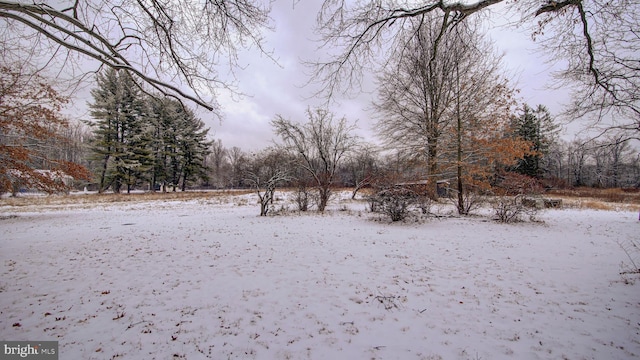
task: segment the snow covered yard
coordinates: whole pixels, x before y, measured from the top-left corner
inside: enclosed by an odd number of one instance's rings
[[[337,204],[328,213],[261,217],[253,195],[182,201],[157,201],[34,208],[2,207],[0,215],[0,340],[59,340],[61,359],[528,359],[627,359],[640,357],[640,276],[627,275],[628,284],[619,273],[628,258],[616,242],[639,238],[638,213],[588,210],[549,210],[540,217],[544,223],[499,224],[483,217],[433,219],[411,224],[392,224],[373,220],[364,203]],[[345,205],[351,211],[338,211]]]

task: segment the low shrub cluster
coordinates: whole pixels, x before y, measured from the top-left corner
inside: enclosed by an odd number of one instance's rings
[[[530,220],[535,220],[535,217],[539,209],[544,208],[544,206],[540,207],[536,202],[529,198],[522,195],[519,195],[514,197],[508,196],[496,196],[491,202],[492,207],[497,221],[503,223],[510,223],[522,221],[522,216],[528,215]]]
[[[390,187],[379,191],[369,197],[370,208],[372,212],[382,213],[380,214],[388,215],[393,222],[404,220],[414,209],[419,210],[423,214],[427,214],[430,209],[430,201],[428,197],[422,196],[414,191],[403,187]]]

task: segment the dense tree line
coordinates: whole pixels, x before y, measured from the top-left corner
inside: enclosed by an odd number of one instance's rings
[[[563,140],[559,138],[559,127],[548,110],[542,104],[534,108],[524,104],[520,113],[515,115],[512,122],[513,135],[518,136],[529,142],[531,151],[518,162],[510,171],[524,175],[536,180],[541,187],[554,188],[579,187],[583,186],[604,188],[621,187],[640,187],[640,157],[637,149],[632,146],[632,140],[623,132],[597,138],[576,139],[572,141]]]
[[[621,134],[621,135],[598,139],[578,139],[571,141],[559,141],[553,144],[542,160],[544,168],[544,181],[551,187],[578,187],[582,186],[604,188],[640,188],[640,156],[637,148],[631,147],[631,141]]]
[[[98,75],[96,88],[92,90],[93,101],[90,105],[94,135],[91,147],[98,180],[98,188],[100,192],[110,188],[115,192],[120,192],[125,186],[128,193],[133,187],[147,183],[149,189],[154,190],[157,186],[170,187],[175,191],[178,186],[183,190],[192,182],[208,179],[204,161],[210,150],[211,143],[207,139],[208,129],[205,128],[204,123],[179,101],[168,98],[153,97],[143,92],[132,80],[128,73],[109,69]]]
[[[532,107],[523,103],[510,117],[508,126],[497,127],[489,141],[478,138],[487,134],[487,130],[479,131],[477,127],[470,127],[466,135],[470,180],[481,180],[476,190],[489,190],[494,186],[498,192],[501,186],[510,187],[509,181],[526,182],[532,191],[542,191],[553,188],[567,188],[579,186],[614,187],[640,187],[640,160],[635,149],[625,137],[567,141],[559,138],[559,129],[552,116],[543,105]],[[315,187],[309,171],[297,166],[295,152],[289,152],[284,148],[270,148],[249,153],[237,147],[227,148],[218,138],[212,145],[206,161],[209,166],[210,186],[216,188],[248,188],[255,184],[255,173],[283,175],[277,185],[295,189],[302,197]],[[357,141],[339,162],[332,179],[332,187],[348,187],[354,189],[354,195],[360,188],[387,186],[391,184],[425,180],[426,170],[425,161],[399,147],[382,147]],[[449,187],[455,190],[456,168],[455,142],[449,142],[455,148],[445,147],[441,155],[442,170],[438,173],[439,179],[447,182]],[[488,160],[511,154],[513,149],[493,140],[515,138],[527,147],[521,150],[522,157],[510,157],[515,161],[491,163],[504,166],[485,166],[491,164]],[[287,167],[286,176],[281,172],[283,164]],[[528,191],[522,187],[516,191]],[[313,195],[307,200],[313,203]]]
[[[265,184],[296,188],[301,210],[315,205],[324,208],[333,187],[353,187],[355,195],[360,188],[426,179],[429,175],[428,151],[420,151],[420,141],[410,142],[410,135],[419,140],[416,133],[398,137],[400,141],[386,143],[384,147],[363,143],[353,136],[354,127],[347,124],[345,119],[333,120],[333,114],[325,110],[308,110],[307,119],[298,122],[278,117],[273,122],[274,134],[282,136],[283,143],[278,147],[248,153],[237,147],[226,148],[221,140],[209,141],[203,122],[176,99],[149,96],[132,83],[125,72],[109,70],[99,74],[91,105],[91,127],[57,118],[52,122],[54,112],[45,111],[42,120],[50,123],[5,130],[3,137],[5,149],[22,149],[8,143],[24,130],[25,149],[36,151],[25,169],[63,169],[72,172],[77,168],[67,164],[83,165],[93,170],[98,190],[124,191],[133,189],[185,189],[192,186],[215,188],[250,188]],[[623,135],[566,142],[558,138],[558,126],[545,106],[521,105],[515,113],[504,110],[501,122],[497,122],[497,110],[486,99],[506,104],[509,97],[487,96],[476,88],[458,101],[457,81],[464,87],[469,80],[457,76],[454,66],[450,72],[452,98],[445,107],[446,123],[439,131],[441,137],[436,166],[438,179],[450,180],[449,186],[455,190],[457,169],[463,169],[468,190],[481,183],[495,186],[511,174],[517,173],[538,184],[538,189],[578,186],[613,187],[640,187],[640,160],[629,139]],[[500,141],[514,137],[528,145],[517,157],[512,154],[513,147]],[[458,133],[460,137],[465,161],[458,161],[456,146]],[[408,129],[407,113],[402,113],[395,124]],[[3,124],[16,124],[18,111],[4,113],[14,115]],[[458,106],[465,119],[458,128],[456,124]],[[393,129],[393,115],[387,108],[387,125]],[[501,154],[506,154],[516,162],[496,161]],[[477,77],[472,79],[472,84],[481,84]],[[5,171],[4,180],[9,179],[9,172]],[[51,101],[62,102],[55,95]],[[424,146],[432,139],[425,137]],[[467,68],[466,76],[474,72]],[[11,95],[7,89],[4,99]],[[83,187],[87,181],[76,183]],[[16,168],[15,164],[3,168]],[[48,94],[56,95],[51,88]]]

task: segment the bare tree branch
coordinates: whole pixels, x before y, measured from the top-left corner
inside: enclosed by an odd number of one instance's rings
[[[567,0],[565,1],[550,1],[546,4],[542,5],[535,13],[535,16],[538,16],[544,13],[554,13],[559,11],[568,6],[581,5],[582,0]]]
[[[595,117],[597,122],[611,117],[626,118],[626,127],[640,131],[640,58],[640,35],[637,30],[637,25],[640,21],[640,3],[636,0],[623,0],[616,2],[601,0],[586,1],[582,0],[548,0],[542,3],[531,0],[522,0],[508,5],[508,11],[519,11],[522,15],[523,23],[533,23],[533,38],[544,38],[540,45],[548,51],[552,60],[566,65],[565,70],[557,74],[562,86],[571,86],[577,90],[574,94],[575,103],[567,114],[573,119],[587,115]],[[314,63],[315,80],[322,85],[320,93],[330,99],[338,92],[347,93],[361,86],[364,72],[374,68],[383,68],[399,56],[405,56],[406,41],[400,41],[418,33],[407,19],[416,19],[420,22],[438,21],[442,26],[441,34],[450,30],[470,16],[505,1],[499,0],[481,0],[470,2],[446,2],[442,0],[427,0],[416,2],[414,7],[407,7],[397,0],[377,0],[353,5],[343,0],[325,0],[318,18],[318,28],[323,42],[322,47],[329,51],[328,58],[319,60]]]
[[[335,122],[332,113],[323,109],[307,109],[307,116],[309,121],[303,125],[299,125],[278,115],[272,122],[276,134],[280,136],[284,144],[284,148],[300,159],[299,166],[312,177],[314,182],[318,189],[319,200],[318,211],[324,211],[331,193],[331,188],[335,181],[339,164],[343,161],[347,153],[355,149],[358,139],[353,133],[355,126],[347,124],[346,118],[342,118]]]
[[[188,99],[209,110],[218,110],[218,105],[215,98],[216,89],[222,88],[234,91],[233,83],[218,75],[217,68],[226,63],[232,71],[238,66],[237,50],[241,47],[254,45],[266,55],[271,56],[263,47],[261,33],[270,27],[269,7],[257,5],[253,0],[206,0],[202,2],[179,0],[170,2],[131,0],[122,1],[108,0],[98,2],[90,0],[61,1],[59,7],[42,3],[0,1],[0,21],[9,24],[22,24],[16,30],[5,34],[1,41],[6,48],[11,43],[13,48],[22,47],[23,53],[27,53],[32,45],[48,46],[50,53],[55,53],[57,46],[92,60],[100,65],[127,71],[136,77],[141,85],[145,83],[165,95]],[[41,36],[44,42],[24,41],[35,34]],[[75,69],[84,72],[88,71],[77,63]]]

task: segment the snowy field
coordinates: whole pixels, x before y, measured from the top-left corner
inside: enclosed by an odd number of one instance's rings
[[[640,238],[639,213],[572,209],[545,211],[537,223],[498,224],[487,217],[442,217],[401,224],[377,220],[359,200],[335,203],[328,212],[259,217],[255,196],[240,195],[189,200],[13,207],[0,207],[0,340],[58,340],[61,359],[579,359],[631,359],[640,357],[640,275],[619,275],[629,258],[617,243]]]

